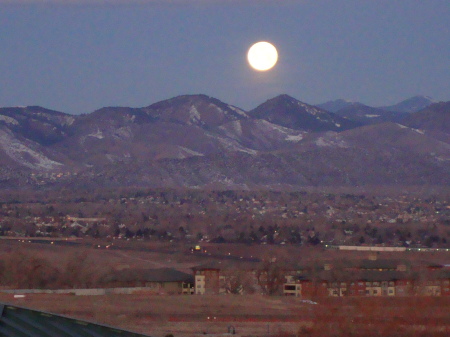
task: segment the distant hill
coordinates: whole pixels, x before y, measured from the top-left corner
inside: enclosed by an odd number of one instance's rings
[[[418,95],[400,102],[394,105],[381,107],[379,108],[388,111],[393,111],[407,113],[412,113],[417,112],[429,106],[435,102],[431,98],[427,96]]]
[[[75,117],[64,113],[47,109],[37,106],[24,107],[0,108],[0,125],[3,124],[16,133],[36,142],[43,145],[50,145],[63,139],[66,135],[67,130],[75,120]]]
[[[397,112],[383,110],[383,109],[371,107],[360,103],[352,103],[337,111],[336,114],[340,116],[359,123],[363,125],[380,123],[384,122],[393,121],[391,122],[399,121],[407,114],[403,113]]]
[[[314,106],[299,101],[287,95],[280,95],[265,102],[249,112],[248,115],[253,118],[263,119],[269,122],[293,129],[305,131],[342,131],[357,126],[354,122],[350,121],[335,114]]]
[[[269,100],[248,112],[205,95],[186,95],[159,102],[143,108],[106,107],[85,115],[73,116],[39,107],[0,108],[0,188],[86,188],[131,186],[242,189],[264,188],[289,189],[305,186],[332,186],[389,185],[448,185],[450,181],[450,102],[435,103],[416,113],[389,112],[357,103],[352,103],[334,113],[302,102],[287,95],[281,95]]]
[[[433,104],[418,112],[410,115],[403,120],[403,124],[407,125],[414,128],[419,129],[427,130],[438,131],[446,133],[450,133],[450,102],[441,102]]]
[[[249,118],[244,111],[235,107],[224,103],[217,99],[204,95],[185,95],[180,96],[153,104],[148,107],[143,109],[149,116],[162,121],[180,123],[186,125],[196,125],[202,127],[211,128],[231,121]]]
[[[326,102],[321,104],[315,105],[320,108],[334,113],[351,105],[358,102],[354,102],[350,100],[342,99],[338,99],[329,101]]]

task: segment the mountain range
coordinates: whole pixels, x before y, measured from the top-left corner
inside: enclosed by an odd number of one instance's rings
[[[415,185],[448,185],[450,181],[450,102],[433,103],[428,97],[418,96],[389,107],[370,107],[361,103],[339,100],[313,106],[286,95],[281,95],[268,100],[249,112],[206,95],[185,95],[158,102],[143,108],[106,107],[85,115],[71,115],[35,106],[0,108],[0,189],[32,188],[90,188],[135,186],[154,187],[187,188],[248,189],[256,188],[293,189],[305,186]]]

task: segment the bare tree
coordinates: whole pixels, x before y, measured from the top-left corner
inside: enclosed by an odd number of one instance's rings
[[[281,286],[285,283],[286,265],[281,259],[278,259],[275,257],[263,259],[259,267],[255,272],[256,277],[258,285],[261,289],[264,294],[270,295],[274,295],[280,292]]]
[[[228,270],[221,271],[220,288],[224,289],[228,293],[232,294],[253,293],[254,291],[251,272],[244,270],[234,270],[230,269]]]
[[[55,267],[51,266],[48,260],[36,257],[25,251],[21,250],[16,250],[18,251],[11,252],[4,263],[4,268],[1,277],[1,284],[16,288],[24,288],[28,289],[39,288],[50,288],[54,287],[59,277],[59,272]]]
[[[70,256],[62,272],[62,280],[63,286],[74,288],[80,287],[81,288],[88,288],[98,286],[102,282],[102,278],[106,275],[109,270],[109,266],[103,266],[99,267],[92,259],[86,251],[78,252]]]

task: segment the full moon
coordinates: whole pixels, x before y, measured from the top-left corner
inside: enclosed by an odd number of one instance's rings
[[[269,42],[262,41],[256,43],[251,46],[249,50],[247,55],[248,61],[251,67],[258,71],[266,71],[274,67],[277,62],[278,58],[278,53],[276,48]]]

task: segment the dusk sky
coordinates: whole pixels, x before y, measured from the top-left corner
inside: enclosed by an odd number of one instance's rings
[[[446,0],[395,1],[391,0],[366,1],[362,0],[319,1],[174,0],[105,1],[97,0],[0,0],[0,106],[38,105],[72,114],[88,113],[105,106],[122,106],[141,107],[182,94],[206,94],[248,110],[281,93],[286,93],[306,103],[317,104],[333,99],[346,98],[374,106],[389,105],[418,94],[427,95],[438,101],[450,101],[450,2]],[[257,72],[249,67],[246,56],[250,44],[262,40],[274,43],[279,53],[278,64],[269,72]]]

